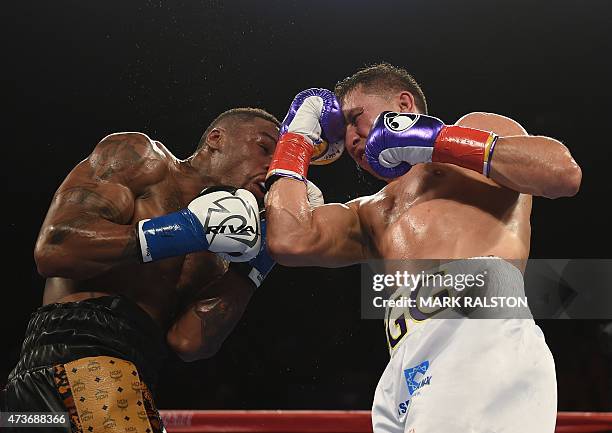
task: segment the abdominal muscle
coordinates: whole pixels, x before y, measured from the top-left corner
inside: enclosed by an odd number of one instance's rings
[[[169,259],[147,266],[138,264],[122,267],[88,280],[78,281],[60,277],[48,278],[45,283],[43,304],[55,303],[76,302],[99,297],[120,295],[124,296],[137,304],[159,324],[165,327],[173,314],[178,300],[177,285],[184,259],[182,257]]]
[[[118,291],[113,292],[109,291],[87,290],[79,287],[78,283],[69,279],[55,277],[46,279],[43,300],[43,305],[54,303],[78,302],[83,300],[97,298],[105,296],[124,295],[136,303],[157,322],[161,325],[165,320],[164,316],[159,309],[153,308],[145,303],[137,300],[129,294]]]

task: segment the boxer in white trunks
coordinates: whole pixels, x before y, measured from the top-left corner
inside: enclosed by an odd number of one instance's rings
[[[425,98],[417,82],[404,70],[385,63],[361,70],[340,82],[333,93],[323,89],[310,89],[297,95],[281,127],[281,135],[268,173],[266,207],[268,225],[267,240],[270,252],[281,265],[339,267],[375,259],[394,260],[440,259],[448,266],[467,266],[468,258],[492,256],[489,290],[523,293],[522,272],[530,250],[530,217],[532,196],[551,198],[575,196],[581,183],[581,170],[563,144],[549,137],[529,135],[519,123],[504,116],[479,112],[467,114],[450,127],[428,114]],[[387,311],[387,335],[392,355],[375,393],[372,416],[374,432],[525,432],[541,433],[554,431],[556,412],[556,385],[554,363],[539,327],[528,317],[490,320],[415,318],[400,310]],[[310,207],[305,180],[312,153],[320,151],[321,138],[333,144],[343,139],[348,153],[362,169],[388,183],[380,192],[345,203]]]

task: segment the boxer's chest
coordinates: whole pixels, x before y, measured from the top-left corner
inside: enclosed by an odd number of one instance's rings
[[[412,168],[410,172],[401,178],[391,183],[365,203],[360,210],[362,221],[368,229],[371,242],[378,257],[389,259],[445,258],[453,257],[457,252],[456,243],[471,239],[477,239],[482,231],[499,225],[499,221],[488,212],[486,199],[479,203],[471,203],[467,196],[473,193],[464,176],[458,176],[453,167],[440,164],[422,164]]]
[[[215,254],[204,251],[189,254],[179,257],[166,259],[147,265],[154,277],[160,277],[156,280],[161,283],[162,281],[174,287],[179,292],[187,290],[198,290],[209,283],[212,279],[219,278],[227,269],[227,264]],[[169,179],[153,187],[143,195],[136,200],[133,222],[146,218],[151,218],[175,212],[186,207],[191,200],[196,196],[197,192],[186,194],[180,190],[176,184]]]

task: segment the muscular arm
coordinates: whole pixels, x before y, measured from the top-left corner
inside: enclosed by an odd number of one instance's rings
[[[486,113],[471,113],[458,120],[458,125],[486,130],[495,131],[500,137],[497,141],[492,160],[491,179],[503,186],[522,193],[550,198],[555,198],[575,195],[579,189],[582,175],[581,170],[566,147],[557,140],[542,136],[529,136],[525,130],[516,122],[503,116]]]
[[[338,267],[358,263],[367,257],[367,235],[363,232],[357,211],[358,202],[346,204],[329,204],[311,208],[307,200],[306,186],[303,182],[284,178],[275,182],[266,199],[267,239],[269,251],[278,263],[288,266],[307,266]]]
[[[167,341],[170,347],[185,361],[192,361],[209,358],[216,353],[242,316],[250,299],[254,292],[254,285],[245,277],[236,273],[230,269],[221,277],[211,283],[200,295],[196,296],[197,300],[189,302],[187,307],[170,328],[167,334]]]
[[[77,280],[91,278],[120,265],[138,261],[138,244],[133,227],[130,222],[133,215],[135,198],[145,190],[146,186],[157,182],[162,175],[165,166],[154,144],[146,135],[135,133],[123,133],[109,135],[97,145],[91,155],[74,168],[56,192],[38,237],[35,249],[35,258],[39,273],[46,277],[63,277]]]

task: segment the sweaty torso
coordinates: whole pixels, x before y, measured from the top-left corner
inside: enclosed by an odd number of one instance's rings
[[[529,253],[531,197],[501,187],[471,171],[449,164],[417,164],[408,173],[392,182],[376,194],[362,199],[358,204],[361,223],[370,240],[372,256],[384,259],[452,259],[491,255],[511,259],[525,260]]]
[[[199,252],[144,265],[136,264],[117,267],[92,279],[77,281],[61,278],[49,278],[46,283],[43,303],[78,301],[83,299],[111,294],[123,294],[138,304],[161,325],[165,327],[177,312],[180,298],[203,289],[206,285],[222,275],[227,269],[227,264],[215,254],[204,252]],[[168,168],[161,180],[147,187],[143,193],[135,197],[134,210],[130,223],[134,224],[140,220],[163,215],[184,208],[197,195],[204,185],[195,185],[187,190],[179,185],[176,174],[172,169],[172,165],[177,163],[176,159],[163,148],[165,153],[164,162]]]

